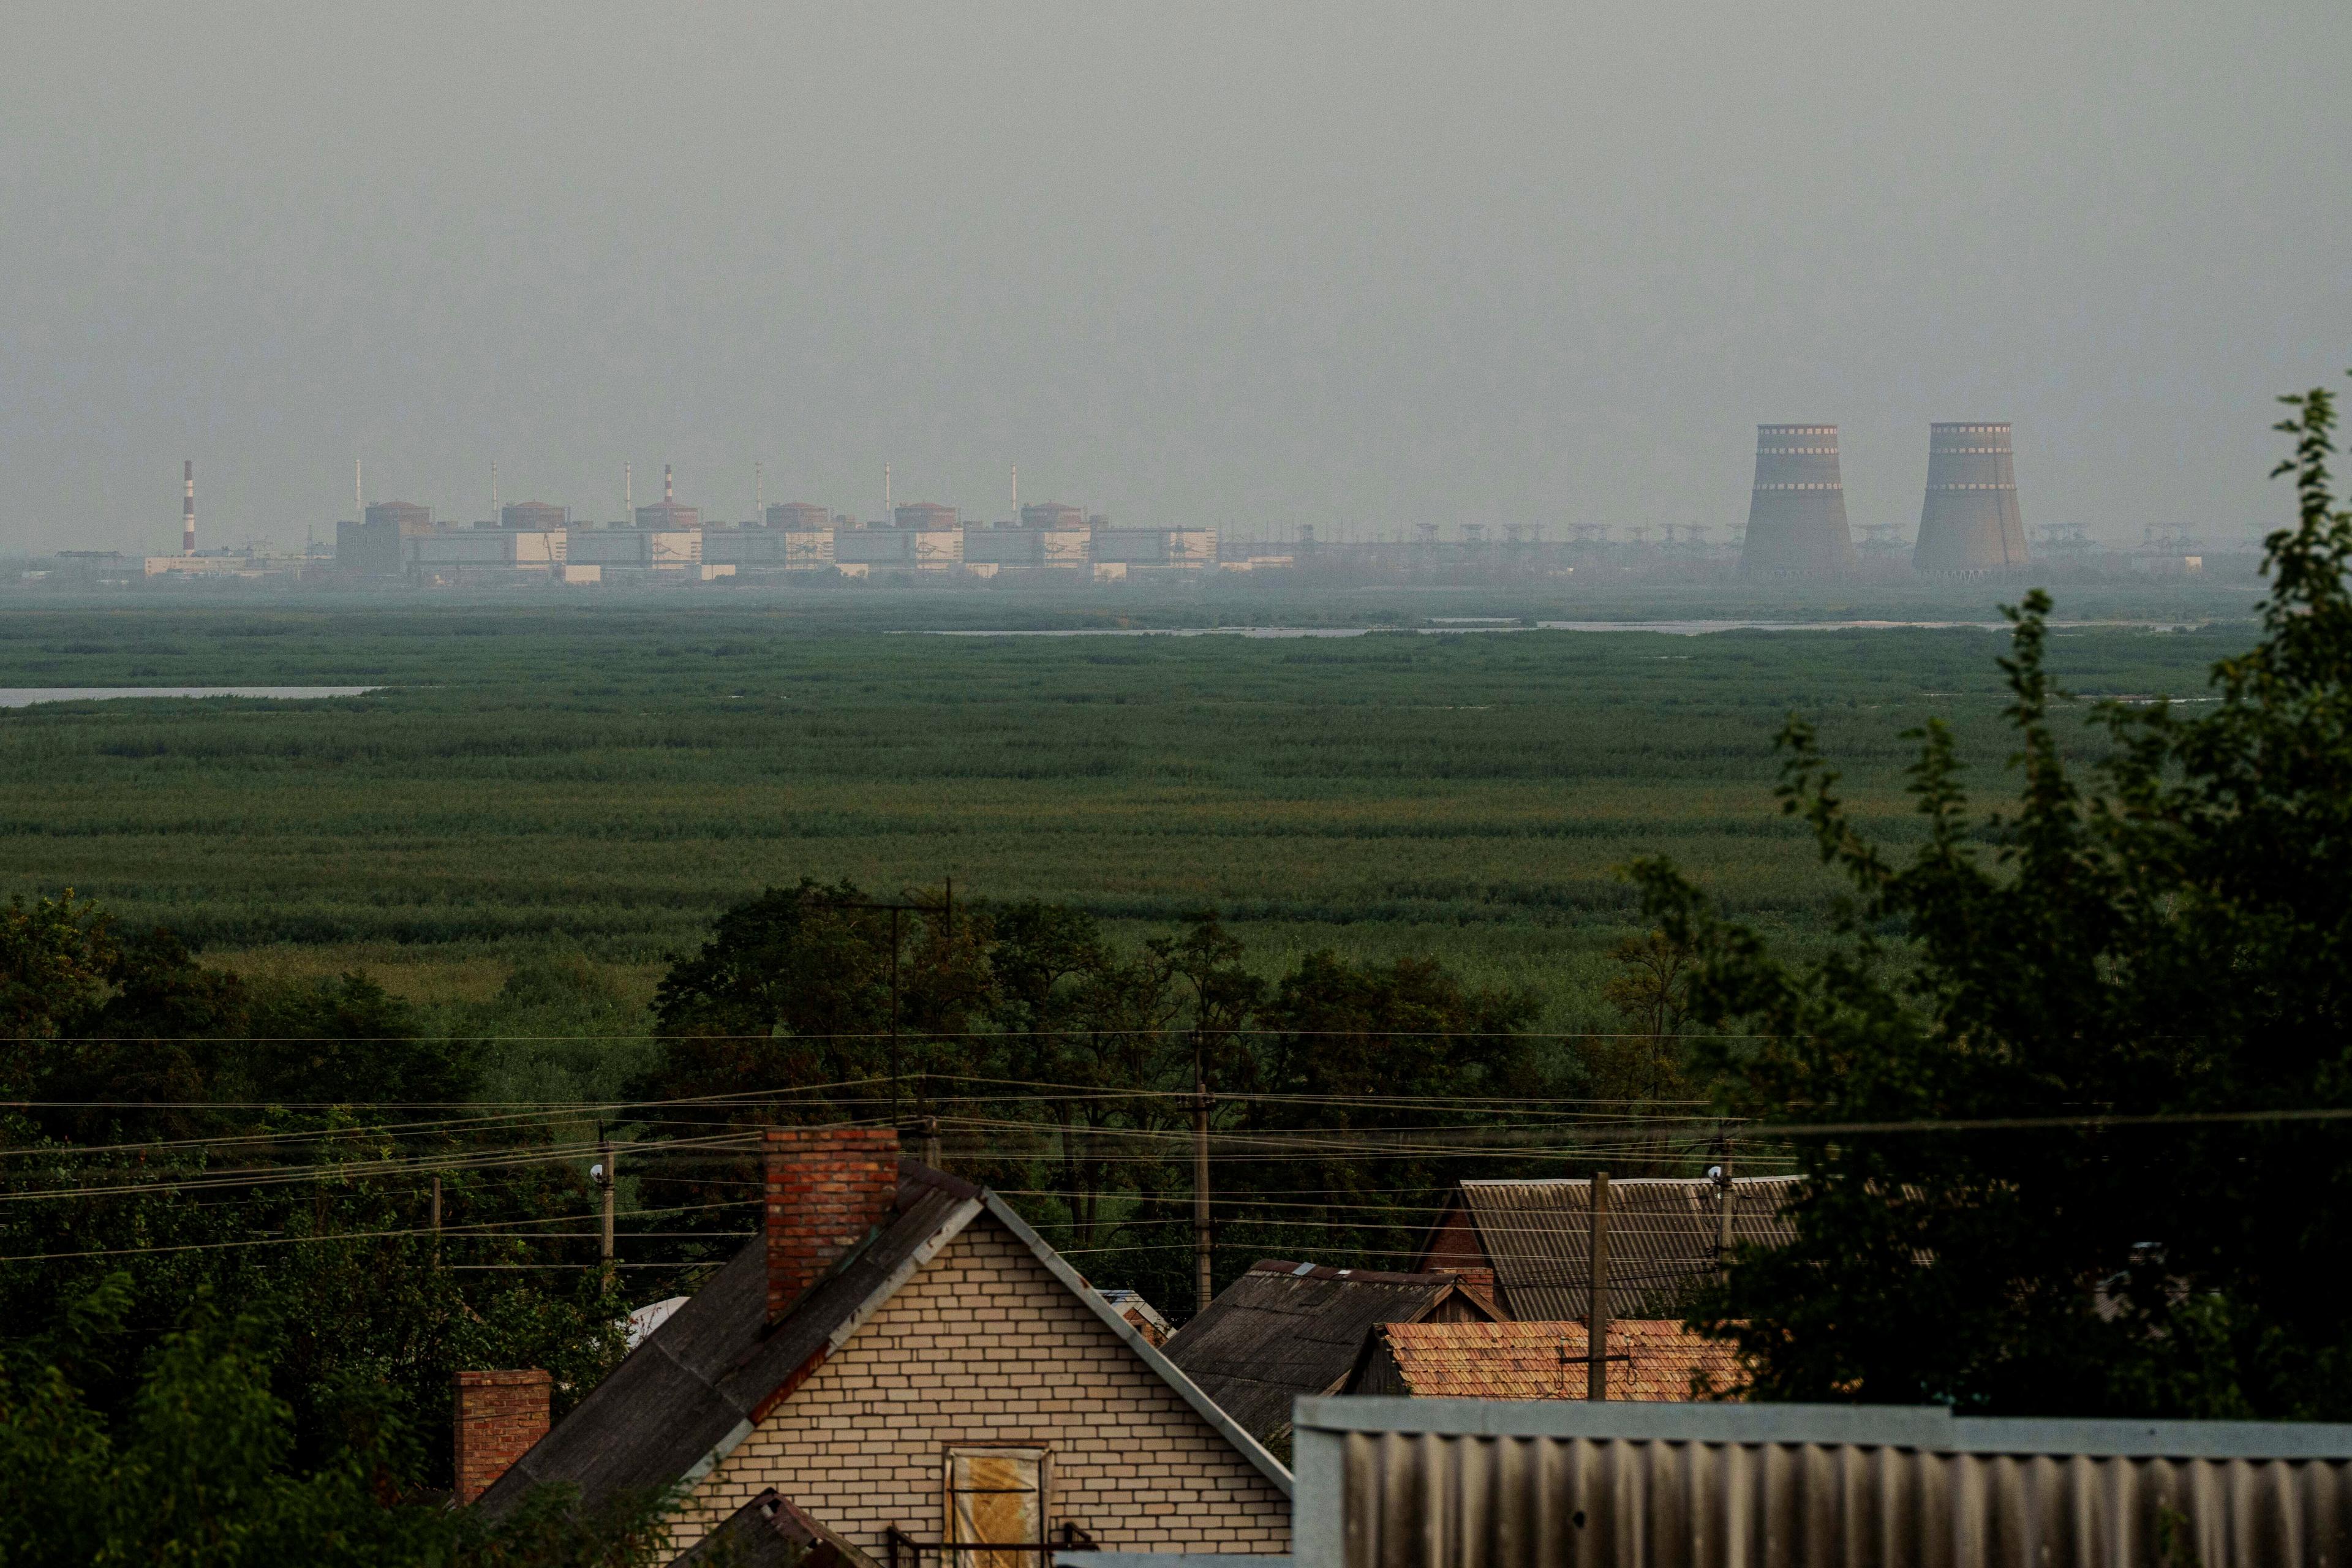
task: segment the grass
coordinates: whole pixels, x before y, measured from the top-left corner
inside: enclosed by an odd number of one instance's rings
[[[1818,931],[1832,889],[1801,828],[1775,812],[1772,737],[1792,710],[1817,719],[1858,808],[1891,838],[1911,837],[1898,732],[1934,715],[1952,722],[1988,791],[2006,749],[1996,634],[1964,629],[1825,634],[1381,636],[1342,640],[952,638],[888,634],[832,597],[667,605],[425,605],[411,600],[12,609],[0,624],[0,685],[383,684],[372,696],[292,704],[244,700],[82,702],[0,711],[0,891],[79,889],[134,921],[168,923],[234,966],[289,973],[362,967],[465,1033],[548,1033],[533,1018],[635,1028],[664,955],[694,942],[718,909],[770,883],[846,876],[880,889],[956,881],[960,895],[1070,900],[1139,935],[1201,907],[1223,910],[1269,967],[1318,945],[1368,957],[1434,951],[1478,981],[1537,988],[1552,1028],[1606,1026],[1596,995],[1605,949],[1633,915],[1617,868],[1638,854],[1668,853],[1751,918],[1799,942]],[[2183,633],[2084,627],[2053,642],[2065,684],[2086,696],[2201,692],[2206,667],[2250,639],[2242,626]],[[1095,616],[1005,600],[997,623]],[[909,595],[892,614],[926,624],[949,595]],[[506,1087],[554,1081],[520,1057]]]

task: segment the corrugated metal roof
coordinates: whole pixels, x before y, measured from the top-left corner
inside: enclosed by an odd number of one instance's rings
[[[1345,1381],[1372,1326],[1419,1320],[1457,1288],[1453,1275],[1439,1273],[1408,1274],[1350,1269],[1267,1259],[1234,1281],[1167,1342],[1163,1352],[1244,1429],[1279,1451],[1296,1396],[1333,1392]]]
[[[1584,1399],[1588,1387],[1587,1330],[1580,1321],[1501,1323],[1391,1323],[1374,1329],[1376,1348],[1385,1350],[1406,1393],[1412,1396],[1514,1400]],[[1611,1323],[1608,1341],[1611,1355],[1625,1357],[1608,1367],[1610,1398],[1634,1401],[1680,1401],[1730,1394],[1748,1381],[1733,1346],[1688,1332],[1679,1321],[1633,1320]]]
[[[1496,1275],[1503,1304],[1512,1317],[1530,1321],[1581,1319],[1590,1308],[1590,1179],[1521,1180],[1464,1181],[1459,1189]],[[1706,1179],[1632,1178],[1609,1182],[1610,1315],[1626,1321],[1676,1316],[1690,1288],[1716,1271],[1722,1201],[1717,1184]],[[1780,1176],[1735,1179],[1732,1215],[1735,1245],[1783,1246],[1795,1238],[1793,1226],[1781,1212],[1799,1178]]]
[[[1303,1400],[1297,1412],[1295,1549],[1298,1568],[1756,1568],[1832,1563],[1859,1568],[2263,1568],[2352,1563],[2352,1426],[2296,1424],[1958,1418],[1940,1408],[1381,1399]]]

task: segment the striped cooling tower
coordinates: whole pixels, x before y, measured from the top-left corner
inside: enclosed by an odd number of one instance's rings
[[[1960,422],[1931,424],[1929,462],[1921,522],[1914,556],[1915,570],[1924,573],[2000,573],[2022,568],[2028,556],[2018,500],[2009,423]]]
[[[1833,574],[1853,569],[1855,558],[1843,493],[1837,428],[1834,425],[1759,425],[1750,513],[1742,550],[1740,573],[1745,576]]]

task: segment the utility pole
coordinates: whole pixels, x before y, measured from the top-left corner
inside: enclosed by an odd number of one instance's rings
[[[1607,1219],[1608,1215],[1608,1173],[1598,1170],[1591,1180],[1590,1194],[1590,1275],[1588,1317],[1588,1401],[1601,1402],[1607,1400],[1607,1334],[1610,1320]]]
[[[615,1256],[616,1156],[614,1142],[607,1137],[600,1142],[601,1163],[599,1167],[602,1209],[600,1251],[605,1281],[609,1288],[614,1275]]]
[[[1192,1108],[1194,1140],[1194,1221],[1196,1265],[1196,1306],[1205,1311],[1213,1299],[1211,1195],[1208,1133],[1211,1101],[1200,1059],[1196,1053],[1196,1087]]]
[[[442,1193],[442,1177],[436,1173],[431,1179],[430,1211],[429,1226],[433,1239],[432,1244],[433,1258],[436,1268],[439,1267],[442,1258],[441,1241],[443,1205]]]
[[[1718,1165],[1719,1209],[1717,1257],[1718,1276],[1727,1279],[1733,1247],[1734,1227],[1733,1208],[1736,1192],[1733,1181],[1733,1170],[1730,1143],[1726,1141]]]

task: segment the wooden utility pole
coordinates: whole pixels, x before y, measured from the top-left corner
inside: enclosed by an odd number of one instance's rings
[[[602,1161],[600,1172],[602,1206],[600,1252],[606,1281],[609,1287],[614,1272],[615,1258],[616,1157],[614,1142],[607,1137],[599,1143]]]
[[[1719,1276],[1727,1278],[1733,1247],[1734,1227],[1733,1207],[1736,1193],[1734,1184],[1730,1145],[1727,1142],[1718,1167],[1720,1194],[1717,1247],[1717,1268]]]
[[[432,1236],[433,1260],[436,1268],[441,1264],[441,1240],[443,1204],[441,1176],[436,1173],[431,1177],[430,1209],[429,1226]]]
[[[1192,1109],[1194,1138],[1194,1217],[1196,1268],[1196,1306],[1204,1311],[1213,1300],[1211,1194],[1208,1133],[1211,1099],[1196,1063],[1196,1088]]]
[[[1590,1267],[1588,1318],[1588,1400],[1596,1402],[1607,1400],[1607,1334],[1610,1322],[1608,1237],[1608,1173],[1597,1170],[1591,1184],[1589,1210],[1590,1230],[1589,1248]]]

